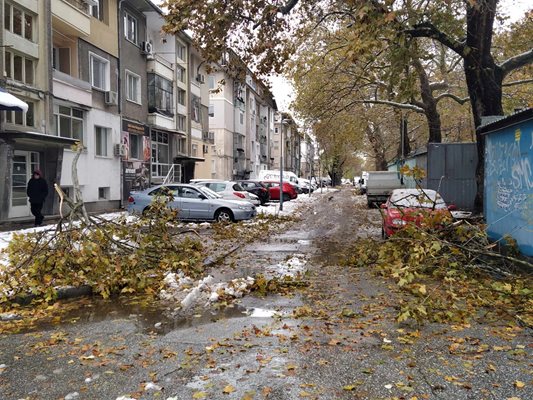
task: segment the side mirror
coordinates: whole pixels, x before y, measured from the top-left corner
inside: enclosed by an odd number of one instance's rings
[[[387,209],[388,208],[386,203],[384,203],[380,205],[380,208],[383,209]]]
[[[207,196],[203,194],[200,194],[199,197],[200,199],[205,200],[207,199]]]
[[[456,211],[457,209],[456,205],[452,204],[449,204],[451,205],[447,205],[449,206],[447,207],[449,211]]]

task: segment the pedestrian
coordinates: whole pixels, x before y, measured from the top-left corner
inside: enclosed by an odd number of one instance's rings
[[[27,187],[27,193],[31,207],[31,211],[35,218],[35,226],[40,226],[44,219],[44,217],[41,212],[45,199],[48,194],[48,186],[45,179],[43,178],[40,170],[35,170],[32,177],[29,181]]]

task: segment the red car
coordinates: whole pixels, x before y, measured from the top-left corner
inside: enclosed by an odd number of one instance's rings
[[[270,200],[280,200],[280,187],[279,189],[280,181],[261,181],[269,190],[270,194]],[[283,201],[288,201],[297,198],[297,192],[291,184],[287,182],[283,182]]]
[[[382,237],[387,238],[402,228],[409,223],[413,223],[420,227],[424,223],[424,219],[429,215],[442,215],[446,217],[451,217],[450,211],[457,209],[454,205],[447,206],[438,192],[430,189],[394,189],[386,203],[381,205],[383,219],[382,232]]]

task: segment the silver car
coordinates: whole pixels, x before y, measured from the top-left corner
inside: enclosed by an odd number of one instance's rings
[[[197,185],[205,186],[218,194],[222,196],[222,198],[229,200],[247,201],[257,206],[260,205],[260,201],[255,194],[253,199],[248,192],[237,182],[231,181],[200,180],[196,180],[193,182]]]
[[[133,214],[142,214],[148,210],[154,197],[158,195],[167,195],[170,190],[173,196],[173,200],[168,203],[169,207],[174,208],[179,210],[179,218],[185,220],[200,220],[233,221],[246,220],[255,217],[257,212],[255,206],[249,202],[227,200],[219,198],[218,195],[207,189],[200,186],[183,184],[170,184],[155,186],[143,191],[131,193],[128,200],[127,211]]]

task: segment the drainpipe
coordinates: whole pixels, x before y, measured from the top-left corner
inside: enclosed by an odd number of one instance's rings
[[[122,48],[121,43],[122,39],[121,28],[121,21],[122,3],[126,0],[119,0],[118,4],[117,17],[118,48],[117,67],[118,71],[117,80],[117,92],[118,104],[117,108],[118,114],[120,118],[119,137],[119,143],[122,143],[122,102],[121,79],[121,52]],[[124,167],[122,159],[122,155],[120,158],[120,207],[125,209],[124,194]]]

